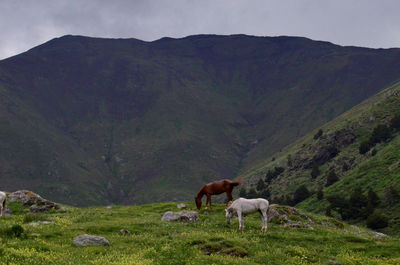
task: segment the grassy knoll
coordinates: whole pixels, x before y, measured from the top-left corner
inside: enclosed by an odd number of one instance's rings
[[[332,261],[338,264],[400,264],[400,239],[392,237],[378,239],[367,231],[361,231],[333,219],[316,215],[311,215],[314,230],[287,227],[271,222],[267,233],[260,232],[261,224],[258,214],[250,215],[245,218],[245,231],[239,231],[236,219],[230,226],[225,223],[223,205],[216,205],[206,216],[202,210],[200,221],[193,223],[161,222],[161,216],[168,210],[178,211],[174,202],[140,206],[114,206],[110,209],[105,207],[71,208],[64,212],[42,214],[37,217],[24,213],[0,219],[0,264],[327,264]],[[75,237],[84,233],[106,237],[110,241],[111,247],[75,247],[72,243]],[[24,231],[21,235],[13,233],[11,228],[17,224],[21,225]],[[37,220],[54,222],[33,227],[29,222]],[[132,233],[128,235],[120,235],[120,229],[128,229]],[[189,208],[194,208],[193,204],[189,202]]]

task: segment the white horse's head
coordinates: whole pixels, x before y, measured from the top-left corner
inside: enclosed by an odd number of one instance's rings
[[[230,224],[230,220],[234,217],[237,216],[237,215],[236,211],[232,208],[226,208],[225,211],[225,215],[227,222],[227,224]]]

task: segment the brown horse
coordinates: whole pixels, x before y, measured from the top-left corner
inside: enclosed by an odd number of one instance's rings
[[[244,181],[240,178],[239,181],[233,181],[226,179],[223,180],[215,181],[207,184],[203,186],[195,198],[197,209],[201,208],[202,201],[202,197],[205,195],[207,196],[206,205],[206,207],[208,203],[211,209],[211,195],[217,195],[222,193],[225,192],[227,193],[228,202],[233,200],[232,195],[233,194],[231,194],[234,187],[242,183]]]

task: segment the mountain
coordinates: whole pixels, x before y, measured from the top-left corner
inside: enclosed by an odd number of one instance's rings
[[[371,215],[384,217],[379,224],[385,233],[400,234],[400,228],[400,98],[400,83],[397,83],[359,104],[330,122],[299,139],[279,152],[266,159],[256,167],[241,175],[248,183],[247,190],[260,188],[258,192],[262,194],[270,194],[271,202],[295,205],[305,210],[331,215],[355,223],[368,224]],[[275,174],[276,168],[282,168]]]
[[[49,41],[22,54],[0,61],[0,178],[2,189],[11,191],[24,188],[38,192],[49,199],[75,205],[122,204],[191,199],[204,183],[220,178],[233,178],[249,170],[291,142],[336,117],[350,108],[380,91],[400,78],[400,49],[372,49],[353,47],[343,47],[329,43],[297,37],[271,37],[199,35],[178,39],[165,38],[152,42],[146,42],[134,39],[103,39],[78,36],[66,36]]]

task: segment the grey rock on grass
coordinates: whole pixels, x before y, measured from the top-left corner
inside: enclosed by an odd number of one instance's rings
[[[74,240],[74,245],[79,246],[108,246],[110,245],[109,241],[105,238],[100,236],[96,236],[85,234],[77,236]]]

